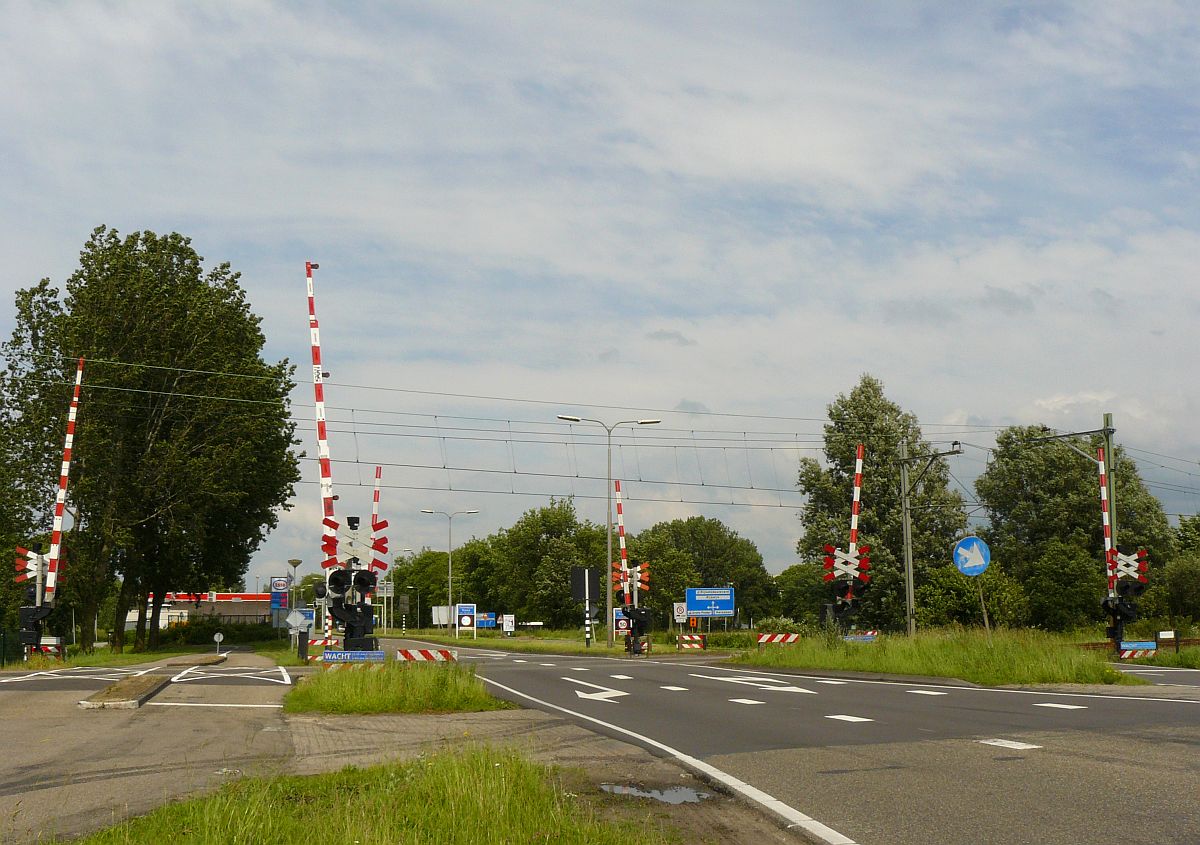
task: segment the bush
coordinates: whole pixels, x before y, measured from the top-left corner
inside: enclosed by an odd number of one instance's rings
[[[218,632],[224,635],[222,645],[237,644],[267,640],[279,637],[279,631],[267,623],[246,624],[242,623],[225,623],[214,617],[190,620],[186,623],[174,626],[163,631],[160,640],[162,646],[201,645],[213,644],[213,635]]]

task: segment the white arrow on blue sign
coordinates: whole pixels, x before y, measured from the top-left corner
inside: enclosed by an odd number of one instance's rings
[[[982,574],[988,567],[990,563],[990,549],[984,541],[974,536],[968,536],[957,542],[953,551],[953,560],[959,571],[968,576],[976,576]]]

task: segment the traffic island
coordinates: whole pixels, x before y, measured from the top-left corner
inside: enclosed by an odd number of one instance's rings
[[[95,693],[90,697],[79,702],[80,709],[136,709],[155,694],[171,680],[169,675],[160,675],[144,674],[125,678]]]

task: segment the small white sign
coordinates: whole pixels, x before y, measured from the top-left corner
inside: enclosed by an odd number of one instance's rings
[[[220,632],[216,632],[213,636],[213,640],[218,644],[222,642],[224,638],[224,634]]]
[[[285,576],[281,577],[272,577],[270,583],[270,588],[271,592],[287,592],[289,588],[289,579]]]
[[[674,618],[675,623],[682,623],[687,621],[687,606],[686,602],[673,602]]]
[[[501,618],[502,620],[502,628],[505,633],[513,633],[515,630],[515,614],[503,614]]]

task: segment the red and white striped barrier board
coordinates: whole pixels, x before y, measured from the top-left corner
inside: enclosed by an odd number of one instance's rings
[[[794,643],[799,640],[800,635],[795,633],[787,634],[763,634],[759,633],[757,637],[757,641],[759,645],[770,643]]]
[[[697,649],[706,650],[706,639],[704,634],[686,634],[678,636],[677,649]]]
[[[338,644],[337,639],[326,637],[308,640],[309,653],[307,659],[310,661],[323,661],[323,648],[337,648]],[[313,653],[314,647],[321,649]]]
[[[453,662],[457,661],[457,651],[448,649],[419,649],[415,650],[397,649],[396,660],[412,661]]]
[[[1120,659],[1129,659],[1154,656],[1156,653],[1156,649],[1124,649],[1119,652]]]

